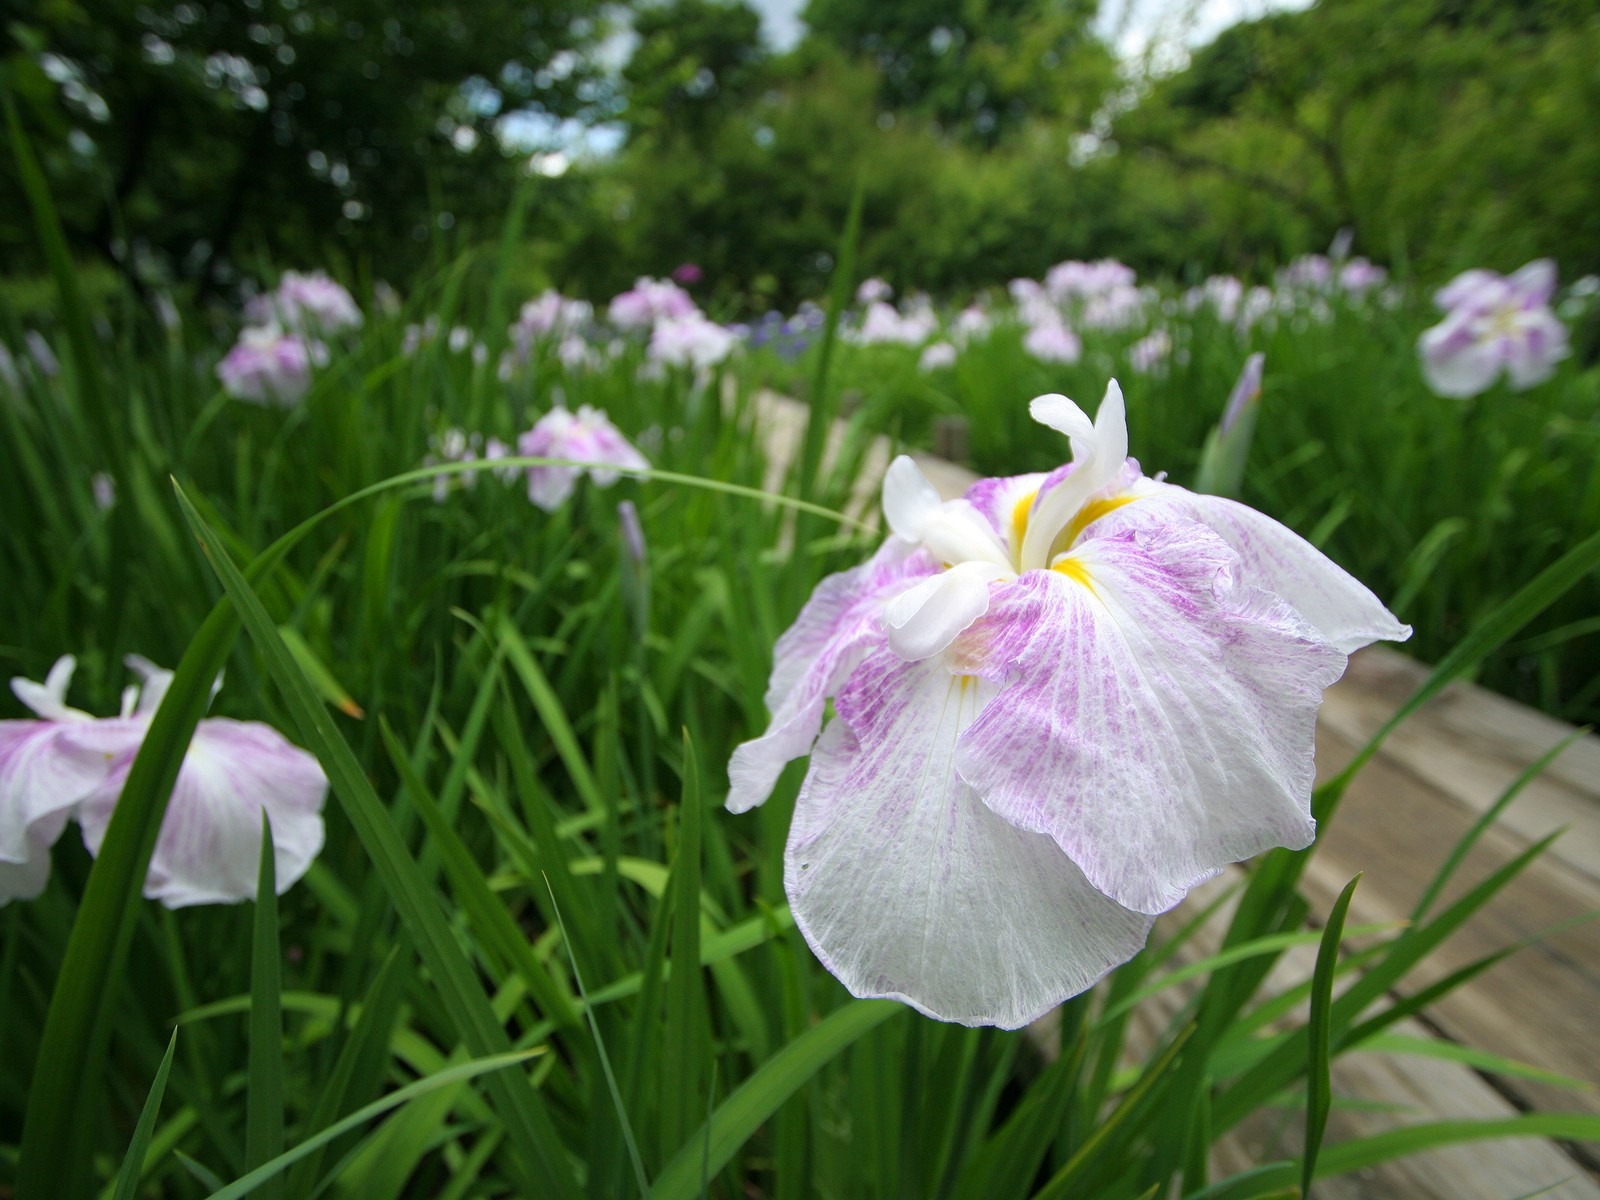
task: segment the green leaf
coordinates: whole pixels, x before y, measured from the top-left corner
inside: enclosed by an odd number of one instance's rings
[[[281,1002],[279,926],[275,878],[275,855],[268,815],[263,807],[258,882],[253,926],[251,1003],[248,1052],[245,1165],[252,1169],[282,1153],[284,1141],[283,1028]],[[279,1200],[283,1193],[281,1180],[274,1179],[263,1185],[262,1194],[270,1200]]]
[[[700,1195],[701,1179],[717,1175],[765,1121],[821,1068],[868,1031],[907,1009],[888,1000],[856,1000],[830,1014],[776,1052],[715,1110],[706,1126],[689,1137],[657,1179],[650,1200],[693,1200]]]
[[[174,1055],[178,1031],[174,1029],[142,1110],[118,1175],[111,1200],[134,1200],[145,1166],[145,1159],[161,1104]]]
[[[1331,909],[1323,934],[1313,974],[1308,1023],[1309,1052],[1304,1146],[1300,1188],[1309,1200],[1314,1170],[1332,1103],[1331,1072],[1332,989],[1346,915],[1355,889],[1361,877],[1359,873],[1345,887]]]
[[[293,1164],[327,1143],[389,1110],[440,1089],[483,1075],[490,1075],[526,1061],[544,1051],[540,1049],[485,1057],[449,1067],[411,1083],[363,1107],[229,1184],[214,1191],[206,1200],[237,1200],[253,1193],[265,1182],[276,1177]]]
[[[436,897],[393,826],[391,818],[311,685],[286,647],[265,607],[180,487],[175,486],[180,507],[256,645],[305,742],[322,764],[332,787],[430,972],[457,1034],[475,1055],[498,1054],[510,1049],[509,1037],[447,922]],[[529,1190],[545,1190],[565,1200],[577,1200],[578,1186],[550,1117],[534,1091],[496,1074],[486,1081]]]
[[[213,611],[189,645],[132,764],[80,902],[47,1013],[24,1122],[16,1184],[17,1200],[67,1200],[88,1193],[92,1131],[100,1125],[99,1102],[110,1032],[109,1009],[117,1001],[147,869],[171,790],[194,730],[209,704],[213,681],[223,665],[238,627],[231,612],[220,606]]]

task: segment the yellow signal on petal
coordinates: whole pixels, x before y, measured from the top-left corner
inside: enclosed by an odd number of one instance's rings
[[[1022,497],[1015,505],[1011,517],[1011,551],[1014,561],[1020,553],[1027,528],[1030,510],[1038,494],[1035,490]]]
[[[1136,497],[1126,494],[1095,499],[1082,506],[1065,528],[1055,544],[1062,549],[1069,548],[1088,525],[1115,510],[1133,501]]]
[[[1079,559],[1065,555],[1052,565],[1051,569],[1093,590],[1093,581],[1086,564]]]

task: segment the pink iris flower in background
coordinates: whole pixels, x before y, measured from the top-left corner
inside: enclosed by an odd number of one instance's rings
[[[144,895],[172,908],[255,898],[263,810],[271,822],[277,890],[282,893],[302,876],[321,849],[327,780],[315,759],[264,724],[211,717],[200,721],[178,774],[146,876]],[[12,691],[40,719],[0,721],[0,902],[36,896],[48,881],[50,848],[75,816],[90,854],[97,855],[136,754],[173,675],[134,655],[126,663],[142,678],[142,686],[125,690],[120,716],[100,719],[66,705],[65,696],[76,662],[69,655],[57,661],[43,684],[13,678]]]
[[[613,298],[608,309],[608,317],[612,323],[622,329],[647,330],[663,320],[685,317],[697,312],[698,308],[687,292],[670,280],[658,280],[648,277],[640,277],[633,288]]]
[[[313,348],[298,335],[286,333],[276,325],[245,327],[236,343],[217,366],[216,373],[225,392],[233,398],[260,404],[293,406],[310,388]]]
[[[622,469],[648,469],[649,462],[615,427],[603,413],[585,404],[575,415],[562,406],[553,409],[517,440],[520,456],[576,460],[589,466],[554,465],[529,467],[527,475],[530,501],[542,509],[554,512],[570,498],[581,475],[587,473],[597,486],[607,487],[616,482]]]
[[[1040,319],[1033,322],[1023,339],[1023,349],[1033,357],[1043,362],[1069,364],[1077,363],[1082,358],[1082,342],[1066,325],[1053,309]]]
[[[721,363],[731,355],[740,343],[739,335],[697,312],[658,321],[652,331],[647,353],[650,361],[667,366],[683,366],[702,370]]]
[[[277,288],[271,293],[253,298],[246,307],[246,317],[256,324],[278,323],[297,333],[327,337],[360,328],[363,323],[363,314],[348,290],[321,271],[303,273],[291,270],[284,273]]]
[[[1434,302],[1447,313],[1441,322],[1423,333],[1417,344],[1424,378],[1435,394],[1466,399],[1488,390],[1505,373],[1513,390],[1524,390],[1547,380],[1569,352],[1567,329],[1550,307],[1558,278],[1553,260],[1541,259],[1527,264],[1509,277],[1482,269],[1466,271],[1436,293]]]
[[[1410,634],[1370,591],[1290,530],[1244,506],[1147,478],[1129,456],[1122,393],[1113,381],[1094,421],[1063,395],[1035,399],[1033,417],[1070,438],[1073,461],[1049,473],[978,481],[961,500],[943,502],[908,457],[891,464],[883,489],[890,536],[867,563],[824,580],[775,649],[766,732],[735,750],[727,806],[741,813],[765,801],[787,761],[810,754],[785,851],[785,886],[797,924],[824,965],[856,996],[897,998],[940,1020],[1016,1028],[1087,988],[1142,947],[1154,919],[1227,864],[1276,846],[1303,847],[1312,841],[1313,726],[1323,690],[1342,674],[1349,650]]]

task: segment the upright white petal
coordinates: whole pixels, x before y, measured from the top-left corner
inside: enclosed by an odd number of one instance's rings
[[[985,808],[953,770],[955,741],[993,692],[988,683],[951,674],[936,662],[908,663],[881,649],[863,661],[838,699],[839,717],[822,733],[798,801],[785,856],[785,884],[797,924],[824,965],[856,996],[899,998],[932,1017],[969,1025],[1022,1026],[1088,986],[1141,949],[1151,920],[1121,907],[1091,887],[1050,838],[1016,829]]]
[[[943,502],[937,490],[908,455],[900,455],[890,465],[884,477],[882,501],[885,516],[891,530],[899,536],[913,542],[921,540],[922,530],[928,522],[936,518]]]
[[[1091,497],[1117,479],[1126,464],[1128,444],[1124,399],[1117,381],[1110,381],[1091,432],[1073,435],[1074,469],[1053,484],[1042,488],[1029,519],[1020,557],[1023,569],[1042,569],[1048,566],[1048,557],[1056,537]],[[1056,400],[1083,414],[1064,397],[1048,396],[1039,398],[1052,403],[1042,406],[1048,416],[1061,417],[1066,412]]]

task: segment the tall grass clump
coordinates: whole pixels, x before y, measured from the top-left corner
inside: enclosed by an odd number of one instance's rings
[[[1600,1137],[1593,1117],[1528,1113],[1494,1123],[1424,1122],[1382,1135],[1323,1145],[1332,1059],[1365,1046],[1442,988],[1403,998],[1394,985],[1532,862],[1541,843],[1404,927],[1345,929],[1350,888],[1328,912],[1313,912],[1298,888],[1312,850],[1269,854],[1238,880],[1220,944],[1200,949],[1198,920],[1180,925],[1050,1020],[1050,1038],[938,1024],[889,1001],[852,999],[811,957],[784,899],[782,851],[800,774],[790,769],[758,815],[735,823],[718,814],[732,746],[762,728],[771,647],[822,575],[859,560],[878,538],[846,514],[868,439],[852,435],[828,457],[821,429],[779,464],[741,368],[642,370],[640,346],[573,368],[546,346],[501,379],[505,311],[465,293],[456,268],[339,342],[294,407],[239,404],[216,387],[217,348],[197,312],[164,326],[128,304],[97,330],[63,252],[54,258],[69,357],[0,398],[4,661],[10,672],[38,679],[58,653],[78,654],[80,707],[114,713],[125,653],[178,665],[95,862],[65,836],[42,895],[0,910],[0,1185],[22,1200],[91,1197],[707,1196],[1269,1197],[1436,1144],[1497,1136]],[[301,884],[275,897],[272,854],[259,859],[259,903],[168,909],[140,900],[144,869],[188,739],[207,712],[271,722],[315,754],[331,784],[325,847]],[[425,464],[451,429],[508,444],[556,404],[601,408],[652,464],[605,491],[589,481],[553,513],[529,504],[522,457]],[[1410,710],[1559,602],[1600,560],[1600,536],[1589,536],[1474,609]],[[1300,1155],[1213,1179],[1207,1151],[1262,1108],[1289,1102],[1305,1126]],[[1255,487],[1296,495],[1284,452],[1265,431]],[[1315,969],[1287,987],[1268,976],[1292,949],[1313,953]],[[1187,367],[1206,396],[1225,373],[1197,344]],[[1132,1015],[1159,997],[1179,998],[1136,1044]],[[1331,821],[1354,767],[1317,793],[1318,817]],[[821,418],[849,367],[812,379]],[[406,340],[426,315],[472,335]],[[1187,409],[1171,418],[1176,431],[1202,433],[1215,417]],[[1177,374],[1142,403],[1176,405]],[[1325,371],[1347,369],[1331,340]],[[1014,370],[1013,402],[1034,382]],[[34,195],[48,241],[49,198]]]

